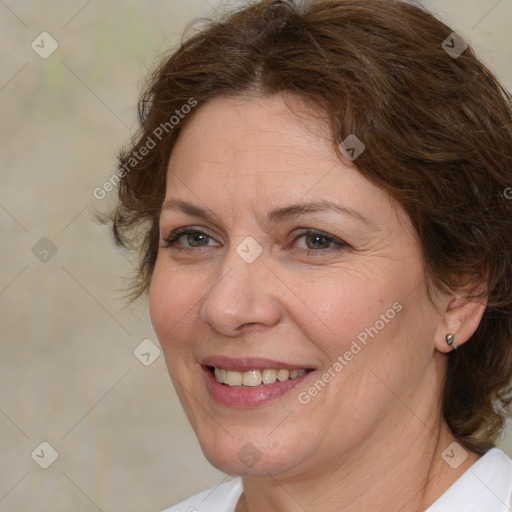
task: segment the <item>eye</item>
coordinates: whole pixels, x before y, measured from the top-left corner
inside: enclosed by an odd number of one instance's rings
[[[322,232],[314,230],[309,230],[302,233],[294,239],[294,248],[314,252],[323,252],[343,249],[348,247],[346,243],[332,236]]]
[[[190,249],[197,248],[201,248],[209,246],[220,246],[206,230],[197,228],[186,227],[175,230],[169,237],[162,241],[166,244],[162,247],[170,247],[175,246],[178,248]]]

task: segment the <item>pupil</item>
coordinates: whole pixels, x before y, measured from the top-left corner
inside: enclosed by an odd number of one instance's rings
[[[188,236],[188,241],[191,246],[199,246],[204,245],[205,242],[207,242],[207,236],[203,234],[199,234],[195,233],[197,234],[192,234]]]
[[[329,244],[328,240],[323,236],[319,235],[310,235],[308,238],[311,243],[312,244],[307,244],[314,246],[311,248],[327,248]]]

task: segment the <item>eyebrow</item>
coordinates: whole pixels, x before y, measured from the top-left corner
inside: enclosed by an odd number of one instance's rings
[[[358,220],[371,227],[375,227],[368,219],[358,212],[350,208],[338,204],[331,201],[320,201],[322,202],[299,203],[275,209],[269,212],[267,216],[267,222],[270,224],[275,224],[281,221],[307,214],[329,211],[332,211]],[[210,222],[216,222],[216,216],[207,209],[179,199],[169,199],[163,203],[161,211],[171,211],[176,210],[192,216],[198,217]]]
[[[356,211],[347,207],[342,206],[336,203],[327,200],[321,202],[299,203],[273,210],[268,215],[268,219],[269,223],[273,223],[307,214],[328,211],[332,211],[347,216],[349,216],[370,226],[373,225],[363,215]]]

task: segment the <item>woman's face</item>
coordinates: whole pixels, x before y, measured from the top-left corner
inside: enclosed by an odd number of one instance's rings
[[[176,390],[208,460],[226,473],[248,475],[297,475],[330,470],[344,460],[371,454],[401,437],[407,445],[425,434],[437,415],[443,362],[435,356],[434,339],[441,318],[427,298],[419,246],[407,216],[386,192],[367,181],[353,166],[343,163],[334,151],[327,128],[310,115],[294,116],[280,95],[255,99],[217,98],[198,109],[182,133],[170,159],[166,195],[160,222],[160,245],[150,291],[150,313]],[[301,102],[292,98],[296,112]]]

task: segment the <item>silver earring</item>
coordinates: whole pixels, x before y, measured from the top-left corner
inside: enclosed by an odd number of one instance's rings
[[[448,345],[452,347],[453,351],[457,349],[457,345],[456,345],[454,340],[455,336],[453,333],[450,333],[446,335],[446,341]]]

